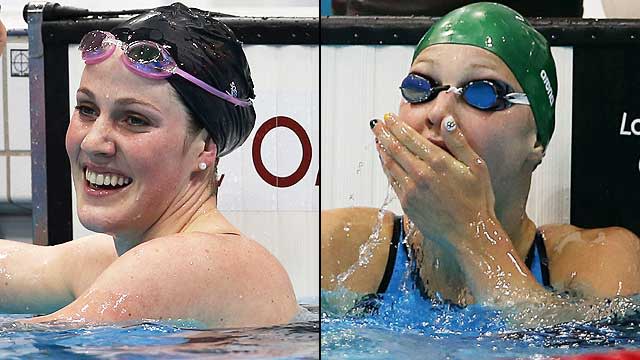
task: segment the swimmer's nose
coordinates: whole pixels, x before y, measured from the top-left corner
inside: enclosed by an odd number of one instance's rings
[[[436,97],[436,98],[425,104],[427,107],[426,127],[434,133],[439,134],[441,123],[449,114],[456,118],[455,110],[458,101],[458,97],[456,93],[451,91],[440,91]]]
[[[108,120],[101,117],[99,117],[89,125],[89,129],[80,146],[81,150],[82,150],[91,156],[98,157],[109,157],[115,155],[115,145],[111,136],[111,128]]]

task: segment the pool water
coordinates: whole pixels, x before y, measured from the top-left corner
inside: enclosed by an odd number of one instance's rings
[[[323,292],[321,300],[322,307],[321,322],[321,358],[326,359],[471,359],[475,360],[492,359],[549,359],[559,356],[589,353],[609,352],[622,349],[632,349],[640,346],[640,314],[628,315],[623,318],[610,317],[598,322],[576,322],[541,328],[522,330],[515,330],[504,321],[499,312],[474,305],[463,308],[424,298],[414,288],[402,295],[387,297],[383,300],[375,302],[377,309],[373,312],[352,310],[346,314],[339,312],[333,304],[345,293],[335,292]]]
[[[50,325],[26,325],[15,322],[25,315],[0,315],[0,359],[38,359],[42,358],[69,359],[154,359],[158,358],[177,359],[202,358],[251,359],[275,358],[282,359],[317,359],[319,355],[319,313],[317,305],[302,305],[308,312],[296,322],[285,325],[262,328],[195,330],[161,322],[114,326],[97,326],[78,328]]]

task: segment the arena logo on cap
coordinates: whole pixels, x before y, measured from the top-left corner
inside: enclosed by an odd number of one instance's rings
[[[550,105],[551,106],[553,106],[555,99],[550,81],[545,70],[544,69],[540,71],[540,76],[543,81],[549,99]]]

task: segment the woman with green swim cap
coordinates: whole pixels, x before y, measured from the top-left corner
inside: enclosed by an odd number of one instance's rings
[[[399,199],[405,213],[404,228],[411,222],[414,227],[407,240],[418,264],[419,279],[425,294],[463,305],[476,302],[505,309],[515,305],[525,319],[527,311],[537,311],[530,304],[555,304],[562,314],[544,319],[549,322],[598,317],[583,313],[587,307],[568,305],[552,294],[551,290],[573,294],[575,299],[632,295],[640,292],[640,241],[634,234],[622,228],[582,229],[569,225],[536,226],[525,212],[532,173],[541,162],[553,131],[557,86],[554,62],[546,40],[516,12],[502,5],[491,3],[476,3],[453,11],[434,24],[417,46],[408,76],[400,84],[403,97],[398,115],[387,114],[382,121],[371,122],[383,168]],[[358,247],[367,240],[376,219],[377,209],[357,209],[326,210],[322,215],[322,288],[329,290],[335,289],[336,280],[358,257]],[[375,247],[369,264],[354,271],[341,285],[361,294],[393,292],[395,255],[402,253],[403,244],[394,245],[393,215],[386,214],[379,239],[383,245]],[[351,225],[348,232],[342,229],[347,221]],[[539,318],[533,325],[541,325]]]

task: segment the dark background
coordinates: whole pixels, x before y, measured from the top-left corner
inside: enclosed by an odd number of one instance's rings
[[[628,228],[640,236],[640,222],[638,218],[640,211],[640,135],[620,135],[620,129],[623,112],[627,113],[626,125],[625,129],[629,131],[632,120],[640,117],[640,46],[590,46],[574,48],[572,151],[571,214],[571,221],[574,225],[588,227],[621,226]]]

